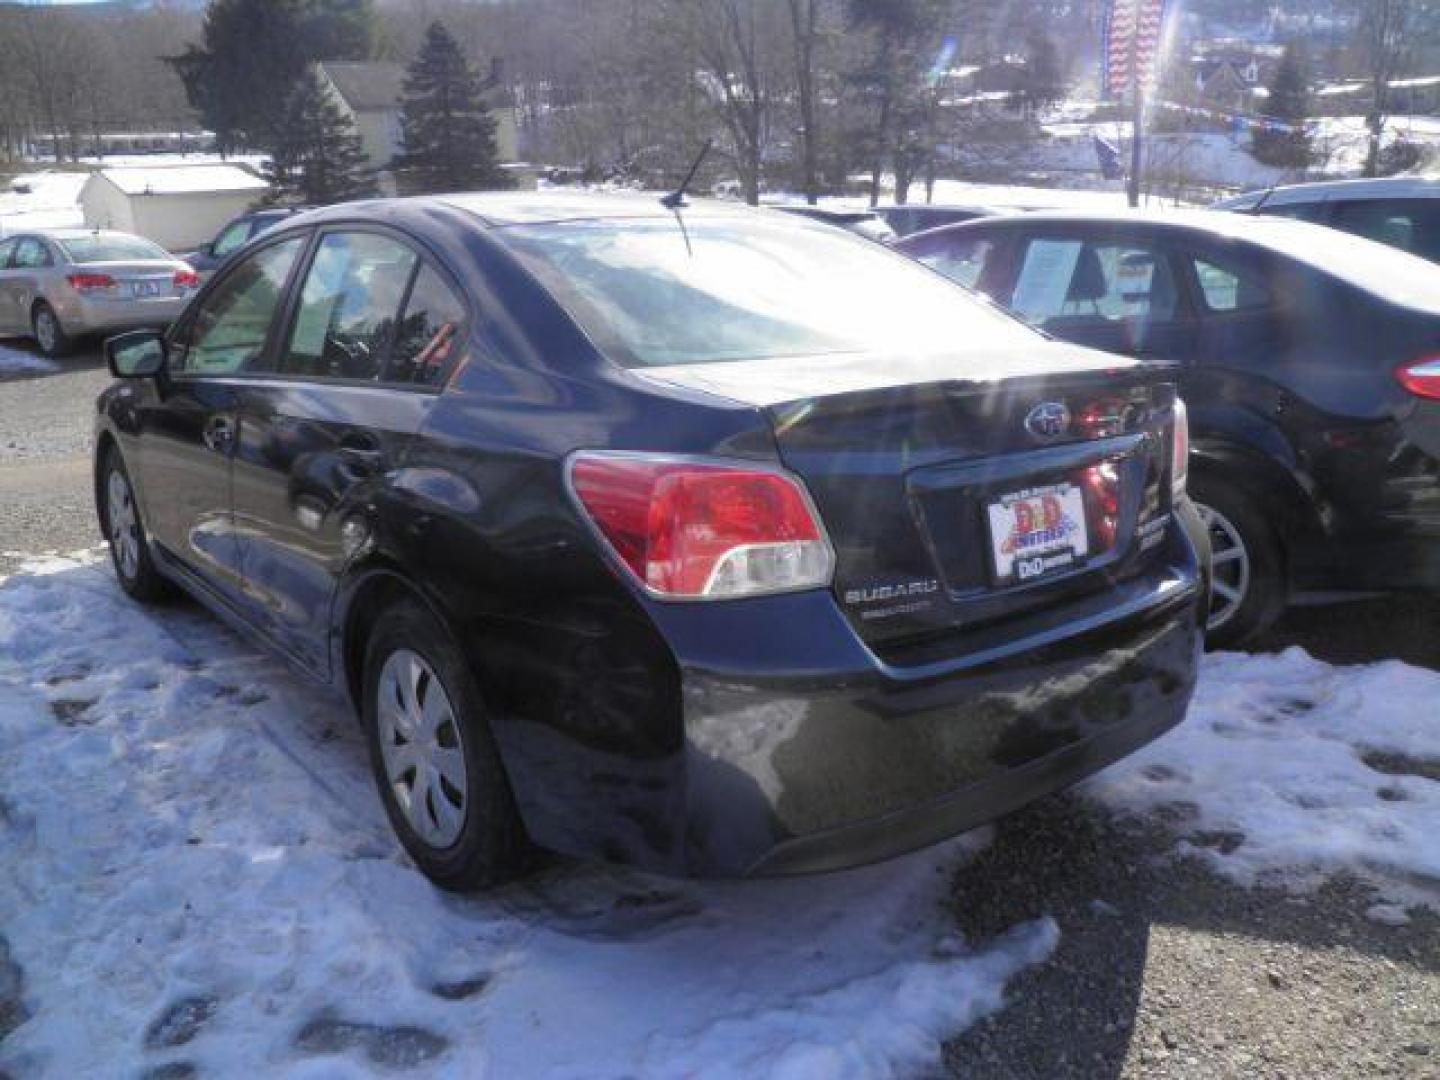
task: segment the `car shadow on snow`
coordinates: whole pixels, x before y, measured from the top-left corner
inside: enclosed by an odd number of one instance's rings
[[[0,383],[28,381],[85,370],[104,367],[104,362],[100,340],[87,340],[72,354],[60,359],[52,359],[45,356],[34,342],[28,339],[0,338]]]
[[[1376,898],[1369,885],[1338,877],[1306,897],[1268,886],[1243,888],[1213,875],[1199,859],[1175,854],[1181,809],[1173,822],[1113,813],[1072,792],[1042,801],[998,823],[994,841],[956,875],[951,905],[961,931],[979,943],[1017,921],[1046,912],[1059,922],[1061,943],[1048,962],[1020,974],[1008,987],[1006,1008],[974,1026],[946,1045],[945,1063],[950,1076],[1101,1079],[1162,1070],[1168,1058],[1193,1053],[1217,1069],[1216,1056],[1240,1047],[1181,1046],[1180,1025],[1165,1023],[1166,1013],[1188,1007],[1169,980],[1147,978],[1153,935],[1159,927],[1183,927],[1225,938],[1257,942],[1246,976],[1258,994],[1287,992],[1296,973],[1267,967],[1265,941],[1320,951],[1342,949],[1366,953],[1429,973],[1440,972],[1440,916],[1414,908],[1404,934],[1365,917]],[[1195,845],[1228,843],[1226,836],[1190,838]]]

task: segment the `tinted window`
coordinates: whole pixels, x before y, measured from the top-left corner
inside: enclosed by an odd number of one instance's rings
[[[12,265],[18,268],[41,268],[53,265],[53,259],[47,247],[38,239],[31,237],[25,237],[18,240],[12,260]]]
[[[168,260],[172,256],[157,245],[140,237],[121,234],[97,234],[83,237],[72,237],[57,241],[67,256],[74,263],[138,260]]]
[[[432,385],[438,382],[461,346],[466,315],[464,305],[442,278],[430,267],[424,265],[418,274],[396,335],[385,377],[387,381]]]
[[[1283,217],[1312,222],[1320,222],[1325,218],[1326,202],[1299,202],[1297,203],[1272,205],[1267,203],[1261,205],[1259,212],[1265,215]]]
[[[1440,262],[1440,199],[1395,199],[1341,202],[1336,204],[1332,226]]]
[[[509,227],[497,231],[615,361],[630,366],[705,363],[795,355],[902,352],[936,354],[989,345],[1034,343],[1024,328],[952,284],[898,254],[835,229],[794,219],[767,221],[756,215],[737,220],[696,218],[685,222],[685,231],[672,219],[568,222]]]
[[[1211,312],[1224,312],[1264,308],[1270,301],[1269,293],[1252,272],[1222,267],[1206,260],[1197,258],[1192,261],[1206,306]]]
[[[8,267],[11,256],[16,246],[17,242],[14,238],[0,242],[0,268]]]
[[[250,224],[246,222],[237,222],[225,229],[212,245],[211,254],[216,257],[223,257],[236,250],[244,244],[250,235]]]
[[[368,233],[334,233],[324,236],[306,275],[295,320],[281,364],[281,371],[310,377],[379,379],[396,332],[401,303],[417,261],[414,251],[389,237]]]
[[[984,238],[948,236],[942,239],[917,245],[908,249],[917,260],[955,281],[970,288],[977,287],[984,270],[996,247],[993,241]]]
[[[1098,242],[1067,238],[1033,238],[1025,247],[1010,304],[1011,308],[1028,322],[1049,330],[1060,324],[1069,330],[1085,323],[1101,324],[1128,321],[1157,322],[1173,319],[1179,298],[1169,264],[1164,254],[1138,244]]]
[[[282,298],[286,281],[305,241],[305,237],[293,237],[254,253],[237,264],[198,310],[189,335],[189,346],[184,355],[183,371],[199,373],[233,373],[251,364],[263,352],[269,328]]]

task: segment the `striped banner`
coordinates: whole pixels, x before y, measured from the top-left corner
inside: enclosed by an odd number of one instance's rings
[[[1110,0],[1104,25],[1102,86],[1106,94],[1113,97],[1128,97],[1133,84],[1138,82],[1143,90],[1152,87],[1156,81],[1167,0]]]

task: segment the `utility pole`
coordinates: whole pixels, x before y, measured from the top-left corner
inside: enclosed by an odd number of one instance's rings
[[[1144,111],[1143,83],[1140,68],[1141,0],[1122,0],[1133,4],[1129,49],[1130,86],[1133,110],[1131,161],[1127,187],[1128,206],[1136,209],[1139,205],[1140,179],[1143,163],[1143,150],[1142,146]]]

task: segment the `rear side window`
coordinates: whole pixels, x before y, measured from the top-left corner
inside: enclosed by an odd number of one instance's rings
[[[252,364],[263,352],[269,330],[283,295],[285,284],[305,242],[305,237],[299,235],[262,249],[240,262],[196,312],[184,358],[183,371],[200,374],[227,374],[237,372]]]
[[[1178,294],[1169,262],[1163,253],[1143,245],[1064,238],[1034,239],[1027,243],[1009,306],[1030,324],[1049,329],[1060,324],[1072,330],[1077,323],[1093,322],[1099,325],[1137,320],[1160,323],[1174,318],[1178,303]]]
[[[1322,201],[1272,205],[1267,203],[1262,204],[1258,212],[1266,215],[1282,217],[1312,222],[1322,222],[1324,218],[1327,204]]]
[[[996,249],[996,245],[991,239],[971,237],[948,236],[911,248],[910,252],[917,260],[953,280],[969,288],[977,288],[988,263]]]
[[[438,383],[463,340],[466,312],[463,303],[437,272],[428,266],[422,266],[413,286],[397,331],[385,375],[385,381],[431,385]]]
[[[1340,202],[1336,204],[1331,224],[1335,227],[1435,261],[1440,261],[1440,199],[1381,199]]]
[[[1221,266],[1204,259],[1196,258],[1192,263],[1208,311],[1219,313],[1262,309],[1270,304],[1270,294],[1253,272]]]
[[[304,279],[299,305],[279,369],[284,373],[311,377],[369,380],[379,380],[396,335],[402,301],[419,258],[412,249],[389,237],[372,233],[331,233],[323,237]]]

